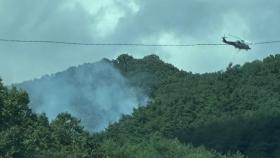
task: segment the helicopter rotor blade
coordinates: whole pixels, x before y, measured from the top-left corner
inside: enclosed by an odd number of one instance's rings
[[[253,45],[254,43],[254,42],[246,40],[243,39],[237,36],[236,36],[229,34],[228,35],[228,36],[238,39],[245,42],[246,44]]]
[[[227,35],[236,39],[242,40],[240,37],[229,34]]]

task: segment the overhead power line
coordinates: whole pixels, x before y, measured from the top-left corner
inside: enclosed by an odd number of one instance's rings
[[[226,45],[228,44],[218,43],[205,43],[187,44],[154,44],[136,43],[93,43],[75,42],[63,41],[45,40],[29,40],[11,39],[6,39],[0,38],[0,42],[4,42],[21,43],[35,43],[54,44],[75,45],[86,46],[133,46],[152,47],[181,47],[200,46],[219,46]],[[268,41],[252,43],[250,45],[268,44],[279,43],[280,43],[280,39],[279,41]]]
[[[204,43],[198,44],[153,44],[135,43],[92,43],[74,42],[62,41],[44,40],[28,40],[10,39],[2,39],[1,37],[0,42],[5,42],[22,43],[38,43],[55,44],[73,45],[90,46],[136,46],[153,47],[180,47],[197,46],[214,45],[226,45],[224,44],[216,43],[212,43],[202,44]]]
[[[276,43],[280,43],[280,39],[279,41],[270,41],[260,42],[252,43],[256,45],[259,44],[269,44]]]

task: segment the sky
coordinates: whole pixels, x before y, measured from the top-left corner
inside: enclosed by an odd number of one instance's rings
[[[22,0],[0,0],[0,38],[9,39],[36,40],[50,40],[76,42],[99,43],[134,43],[157,44],[182,44],[205,43],[221,43],[221,37],[230,34],[252,42],[279,40],[280,26],[280,0],[252,0],[248,1],[240,0],[229,1],[221,0],[210,1],[206,0],[133,0]],[[156,54],[164,61],[172,64],[180,69],[197,73],[212,72],[224,70],[230,62],[234,64],[241,64],[266,57],[271,54],[280,53],[280,44],[260,45],[253,45],[251,51],[239,51],[230,46],[206,46],[184,47],[145,47],[123,46],[80,46],[22,43],[14,43],[0,42],[0,76],[6,84],[16,83],[64,70],[69,67],[78,65],[88,62],[95,62],[105,58],[114,59],[121,54],[129,54],[138,59],[150,54]]]

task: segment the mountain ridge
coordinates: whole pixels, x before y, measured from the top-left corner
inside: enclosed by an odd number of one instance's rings
[[[116,59],[109,62],[125,79],[121,78],[123,86],[139,87],[148,99],[146,106],[132,107],[130,113],[125,113],[120,116],[119,121],[112,123],[103,131],[96,133],[89,133],[84,130],[78,120],[67,113],[61,113],[55,118],[49,122],[45,114],[33,114],[28,108],[28,98],[26,93],[12,89],[8,91],[1,86],[0,104],[7,112],[14,112],[9,106],[15,107],[16,113],[3,117],[0,128],[2,129],[3,140],[18,139],[18,135],[13,135],[11,131],[21,130],[25,137],[19,139],[23,142],[29,142],[19,146],[0,141],[0,149],[11,154],[12,147],[18,147],[15,153],[21,157],[33,157],[29,154],[40,154],[46,157],[60,157],[72,155],[90,157],[198,157],[221,158],[232,157],[236,158],[249,157],[264,158],[268,157],[275,158],[280,154],[280,128],[279,124],[280,120],[280,55],[272,55],[263,59],[243,64],[242,66],[229,64],[226,70],[212,73],[196,74],[180,70],[175,67],[160,60],[158,56],[151,55],[141,59],[136,59],[128,55],[121,55]],[[11,116],[20,114],[18,121]],[[31,146],[36,146],[40,151],[32,150]],[[37,134],[50,138],[45,140]],[[112,92],[106,100],[112,99]],[[10,120],[3,125],[3,120]],[[39,145],[32,142],[38,142],[44,145]],[[109,80],[106,84],[112,84]],[[43,91],[48,91],[48,87]]]

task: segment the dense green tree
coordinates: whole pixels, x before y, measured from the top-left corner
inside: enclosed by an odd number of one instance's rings
[[[128,55],[122,55],[112,62],[129,81],[132,85],[142,88],[150,97],[148,105],[137,109],[130,115],[124,115],[119,122],[110,125],[105,131],[98,133],[90,133],[84,130],[80,124],[80,120],[67,113],[62,113],[50,122],[44,114],[34,114],[29,107],[29,99],[26,92],[12,88],[6,88],[0,81],[0,157],[15,157],[26,158],[39,157],[43,158],[52,157],[86,158],[95,157],[105,158],[112,157],[133,157],[137,158],[146,157],[175,157],[198,158],[210,157],[221,158],[241,158],[243,153],[247,157],[262,158],[277,158],[280,154],[280,128],[279,124],[280,118],[280,55],[270,56],[261,61],[256,61],[242,65],[229,65],[226,70],[213,73],[198,74],[182,71],[160,60],[158,56],[153,55],[147,56],[142,59],[135,59]]]
[[[97,149],[98,144],[92,136],[79,125],[80,121],[66,113],[59,114],[55,120],[49,123],[48,118],[43,114],[34,114],[28,106],[29,100],[26,92],[13,88],[9,89],[3,86],[0,81],[0,120],[1,121],[0,128],[0,157],[6,158],[11,157],[19,158],[46,157],[71,157],[75,158],[86,157],[92,157],[102,155]]]
[[[195,148],[191,145],[187,145],[181,144],[178,140],[174,139],[170,140],[158,135],[154,135],[147,139],[143,139],[140,143],[132,143],[134,142],[123,144],[125,145],[120,145],[119,143],[114,141],[115,140],[108,139],[103,142],[102,147],[106,151],[107,157],[118,158],[128,157],[131,158],[187,158],[243,158],[243,156],[239,154],[233,156],[227,155],[222,155],[216,152],[212,151],[207,151],[204,147]]]
[[[280,81],[280,55],[272,55],[261,61],[255,61],[251,63],[245,63],[243,66],[230,64],[225,72],[220,72],[200,74],[193,74],[189,72],[180,71],[172,66],[161,62],[157,57],[149,56],[143,59],[130,59],[130,63],[129,68],[124,71],[121,66],[121,61],[115,62],[122,72],[133,84],[151,88],[151,101],[147,107],[138,109],[133,113],[132,117],[125,117],[118,123],[112,125],[107,131],[107,135],[111,135],[121,142],[127,138],[138,140],[143,137],[151,135],[156,131],[161,133],[165,137],[171,139],[176,138],[180,141],[186,143],[195,143],[195,145],[206,145],[207,148],[217,150],[223,153],[240,151],[250,157],[277,157],[279,149],[280,141],[276,139],[279,129],[276,122],[279,114],[280,106]],[[139,75],[145,74],[145,80],[137,80]],[[246,136],[253,137],[248,140]],[[271,119],[276,120],[271,123]]]

